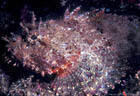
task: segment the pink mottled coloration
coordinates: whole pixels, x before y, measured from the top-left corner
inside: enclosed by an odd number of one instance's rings
[[[16,58],[23,62],[23,66],[27,67],[44,76],[47,74],[57,74],[57,76],[53,82],[51,82],[50,87],[54,90],[49,90],[47,94],[56,94],[51,96],[90,96],[95,95],[107,94],[107,90],[110,88],[114,89],[114,83],[118,83],[121,76],[125,75],[124,71],[127,70],[127,66],[123,67],[123,65],[119,62],[120,58],[126,58],[129,54],[126,55],[125,52],[129,50],[133,46],[127,41],[127,37],[129,33],[129,29],[128,28],[131,24],[127,18],[115,15],[105,14],[104,11],[96,12],[97,11],[88,12],[83,14],[79,14],[80,7],[77,7],[74,11],[70,12],[66,10],[63,20],[51,20],[44,22],[40,21],[39,23],[35,22],[35,16],[32,24],[27,24],[21,23],[21,25],[27,33],[27,42],[24,41],[21,36],[17,36],[15,42],[10,41],[8,46],[11,51]],[[117,67],[121,65],[122,67]]]

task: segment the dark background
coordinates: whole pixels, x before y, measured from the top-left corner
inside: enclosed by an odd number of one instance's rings
[[[106,8],[106,12],[109,13],[115,13],[121,15],[131,15],[140,16],[139,12],[140,10],[140,0],[0,0],[0,28],[3,29],[5,24],[9,25],[11,25],[7,27],[14,27],[10,29],[15,31],[16,26],[18,26],[18,23],[22,21],[24,19],[30,20],[30,18],[26,16],[28,16],[29,12],[33,11],[38,19],[42,18],[41,17],[45,20],[46,19],[52,19],[59,18],[63,17],[64,12],[67,8],[71,10],[72,10],[78,6],[80,6],[82,11],[89,11],[95,9],[101,9]],[[5,29],[7,29],[6,27]]]
[[[119,15],[133,16],[137,16],[140,17],[140,0],[0,0],[0,37],[11,36],[11,33],[17,34],[21,34],[21,28],[19,24],[21,21],[30,22],[31,18],[31,12],[34,12],[38,20],[43,19],[41,20],[52,19],[57,19],[62,18],[65,11],[68,7],[71,11],[72,10],[78,6],[81,6],[81,11],[86,12],[94,9],[98,9],[100,10],[104,8],[106,9],[105,13],[115,13]],[[11,65],[7,65],[4,58],[5,54],[10,56],[10,53],[8,53],[6,47],[4,46],[8,43],[1,39],[0,40],[0,68],[4,70],[6,74],[10,75],[10,83],[14,82],[20,78],[25,78],[32,74],[36,74],[36,78],[40,78],[44,80],[41,76],[27,69],[20,66],[17,68],[12,67]],[[136,82],[138,82],[134,79],[133,79],[137,71],[140,70],[140,55],[136,55],[134,51],[131,56],[132,57],[127,60],[131,63],[134,63],[131,65],[129,65],[132,69],[127,72],[127,76],[121,79],[122,81],[125,80],[127,81],[126,86],[118,85],[116,85],[114,90],[110,90],[108,95],[106,96],[109,96],[109,94],[115,94],[122,93],[123,90],[133,91],[134,94],[138,89],[137,87],[133,90],[132,90],[135,85],[136,87]],[[48,78],[52,78],[55,76],[48,76]],[[15,60],[14,60],[13,62],[20,62]],[[48,82],[50,81],[45,81]]]

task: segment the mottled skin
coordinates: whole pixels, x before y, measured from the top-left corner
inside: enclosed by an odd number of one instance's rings
[[[15,42],[9,41],[9,46],[8,44],[9,49],[17,59],[19,59],[23,64],[25,66],[39,73],[43,76],[47,74],[57,74],[57,78],[49,85],[53,90],[48,92],[48,94],[52,93],[56,95],[56,96],[60,95],[65,96],[91,96],[94,94],[99,95],[107,93],[107,88],[114,88],[114,83],[119,82],[120,75],[117,74],[121,73],[117,67],[119,64],[118,60],[121,55],[123,59],[125,50],[129,49],[131,46],[126,39],[128,33],[127,26],[128,25],[124,25],[129,23],[128,19],[123,17],[118,17],[115,15],[110,15],[104,14],[104,10],[97,13],[95,11],[89,12],[82,14],[78,14],[80,9],[78,6],[75,10],[70,13],[67,9],[62,20],[51,20],[44,22],[41,21],[38,23],[35,22],[35,18],[34,14],[32,24],[27,24],[21,23],[21,25],[27,33],[26,43],[21,36],[15,36]],[[122,70],[126,70],[123,67]],[[54,96],[53,94],[49,96]],[[125,74],[120,74],[123,75]]]

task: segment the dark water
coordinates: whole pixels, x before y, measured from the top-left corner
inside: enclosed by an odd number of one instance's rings
[[[7,36],[11,36],[10,32],[14,33],[15,34],[22,34],[24,38],[25,35],[24,32],[20,32],[21,26],[20,28],[19,24],[23,19],[25,23],[26,22],[31,22],[30,19],[31,19],[30,15],[31,15],[30,11],[34,11],[36,15],[38,21],[42,16],[45,20],[46,19],[52,18],[50,19],[62,18],[62,17],[67,7],[71,10],[79,5],[83,11],[89,11],[97,8],[99,9],[106,8],[106,13],[115,13],[120,15],[131,16],[129,15],[138,16],[139,18],[140,7],[135,5],[139,4],[140,2],[137,0],[133,0],[133,2],[129,2],[129,0],[124,0],[126,2],[121,2],[122,0],[65,0],[66,2],[62,0],[35,0],[37,1],[31,0],[1,0],[0,3],[0,38],[7,35]],[[11,64],[7,65],[4,58],[4,55],[11,56],[11,53],[7,51],[6,47],[4,46],[8,43],[1,39],[0,40],[0,67],[6,74],[10,76],[10,83],[17,81],[18,79],[25,78],[32,74],[35,75],[35,79],[41,79],[41,80],[49,83],[50,82],[55,78],[56,74],[54,74],[50,76],[42,77],[34,72],[26,68],[23,68],[20,64],[22,62],[17,61],[16,59],[10,63],[12,64],[12,62],[18,62],[20,67],[13,67]],[[131,52],[131,56],[129,59],[128,57],[129,65],[131,68],[127,73],[126,77],[120,79],[122,80],[121,84],[116,84],[115,89],[111,90],[110,89],[107,95],[108,96],[112,96],[109,94],[117,94],[121,92],[125,89],[129,90],[130,88],[134,86],[137,81],[133,80],[133,82],[132,83],[132,78],[134,78],[137,71],[140,70],[140,54],[136,54],[136,49]],[[127,82],[126,86],[122,86],[123,84],[123,80],[126,80]],[[1,93],[0,94],[2,96],[5,94]],[[48,78],[47,81],[45,78]]]

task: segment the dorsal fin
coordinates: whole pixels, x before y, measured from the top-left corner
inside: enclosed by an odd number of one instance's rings
[[[74,18],[74,16],[78,15],[78,13],[80,9],[80,7],[78,7],[71,12],[69,12],[69,9],[66,9],[64,16],[64,21],[68,21]]]

